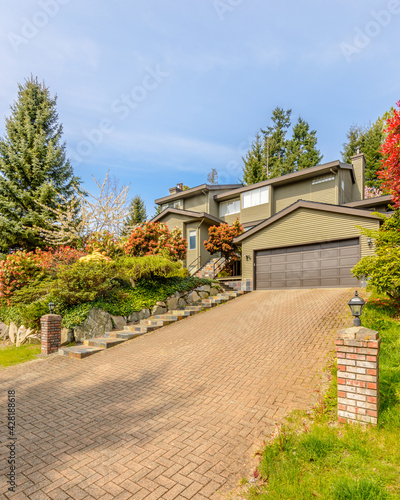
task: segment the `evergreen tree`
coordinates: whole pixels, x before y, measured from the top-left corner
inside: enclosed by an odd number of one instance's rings
[[[129,214],[125,221],[124,225],[123,234],[125,235],[129,233],[138,225],[144,223],[147,219],[147,215],[145,205],[143,199],[137,194],[132,200],[129,207]]]
[[[261,134],[257,134],[255,139],[252,144],[251,149],[247,153],[245,157],[242,157],[244,163],[243,172],[243,184],[248,185],[263,181],[267,179],[267,171],[264,165],[264,146],[263,141],[260,135]]]
[[[46,245],[33,226],[50,228],[49,223],[56,215],[45,206],[55,209],[63,205],[71,196],[75,187],[79,185],[79,179],[73,175],[72,167],[66,156],[66,144],[61,142],[62,125],[58,123],[58,115],[56,111],[56,96],[52,98],[46,84],[40,84],[36,78],[31,77],[24,85],[18,85],[18,99],[11,107],[11,116],[6,119],[6,135],[0,139],[0,251],[7,252],[17,249],[32,249]]]
[[[216,169],[214,167],[210,172],[207,177],[207,182],[210,184],[214,185],[218,184],[218,174]]]
[[[271,119],[272,119],[273,125],[266,128],[266,130],[260,129],[264,136],[264,156],[266,160],[267,174],[268,177],[276,177],[287,173],[285,170],[287,142],[286,138],[286,134],[291,125],[291,109],[285,111],[283,108],[276,107],[273,111]]]
[[[285,173],[289,173],[294,172],[317,165],[320,163],[323,157],[316,146],[317,143],[316,130],[310,130],[309,124],[299,116],[298,122],[293,128],[292,139],[287,142],[287,147],[285,157]]]

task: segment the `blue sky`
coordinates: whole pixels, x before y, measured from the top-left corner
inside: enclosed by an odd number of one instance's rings
[[[364,124],[375,120],[400,99],[400,1],[338,0],[334,2],[284,0],[280,2],[260,0],[154,0],[140,1],[116,0],[112,2],[88,0],[21,0],[2,4],[0,22],[0,55],[1,61],[0,96],[0,137],[4,132],[4,119],[17,95],[17,84],[32,74],[45,82],[58,97],[59,118],[64,127],[64,138],[76,172],[90,191],[95,191],[91,174],[102,180],[108,170],[124,184],[130,184],[130,195],[141,194],[152,216],[155,198],[168,194],[168,188],[180,182],[192,186],[203,183],[213,167],[219,172],[220,183],[236,183],[241,176],[242,158],[259,128],[269,126],[272,110],[277,106],[292,108],[294,122],[300,114],[317,131],[319,147],[326,161],[338,160],[346,132],[352,123]]]

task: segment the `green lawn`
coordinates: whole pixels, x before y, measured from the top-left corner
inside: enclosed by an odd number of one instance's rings
[[[3,367],[11,366],[31,360],[36,359],[36,355],[41,353],[41,345],[24,345],[19,347],[11,346],[0,347],[0,366]]]
[[[329,500],[367,500],[400,499],[400,335],[399,306],[384,298],[375,296],[369,300],[362,317],[363,325],[379,331],[382,341],[380,360],[380,416],[377,428],[338,424],[336,410],[336,373],[332,366],[333,377],[330,389],[312,415],[296,411],[281,429],[280,434],[260,452],[260,464],[255,472],[256,484],[244,488],[246,499],[297,500],[324,499]]]

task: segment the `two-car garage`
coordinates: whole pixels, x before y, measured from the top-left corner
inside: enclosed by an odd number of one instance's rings
[[[343,240],[295,246],[255,251],[255,287],[259,290],[289,288],[304,288],[327,287],[356,286],[358,282],[351,274],[351,269],[360,260],[360,249],[359,238],[352,238]]]
[[[351,270],[362,257],[373,254],[374,248],[360,231],[360,226],[369,229],[379,229],[380,219],[366,210],[337,206],[300,200],[294,204],[262,222],[235,239],[235,242],[242,244],[242,280],[251,281],[253,289],[258,290],[294,288],[349,287],[358,286],[358,280],[352,276]]]

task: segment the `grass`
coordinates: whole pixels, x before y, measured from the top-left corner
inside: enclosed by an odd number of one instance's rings
[[[41,352],[41,345],[24,345],[19,347],[11,346],[0,347],[0,367],[6,367],[14,365],[35,359],[37,355]]]
[[[334,363],[331,367],[332,381],[326,395],[311,415],[304,412],[294,412],[281,429],[277,437],[260,452],[260,464],[254,473],[257,483],[247,487],[245,495],[248,500],[307,500],[314,499],[337,500],[383,500],[400,499],[400,323],[399,319],[400,307],[388,299],[374,295],[367,303],[362,317],[363,326],[378,330],[382,339],[380,361],[380,415],[377,427],[369,427],[338,424],[336,406],[336,376]]]

